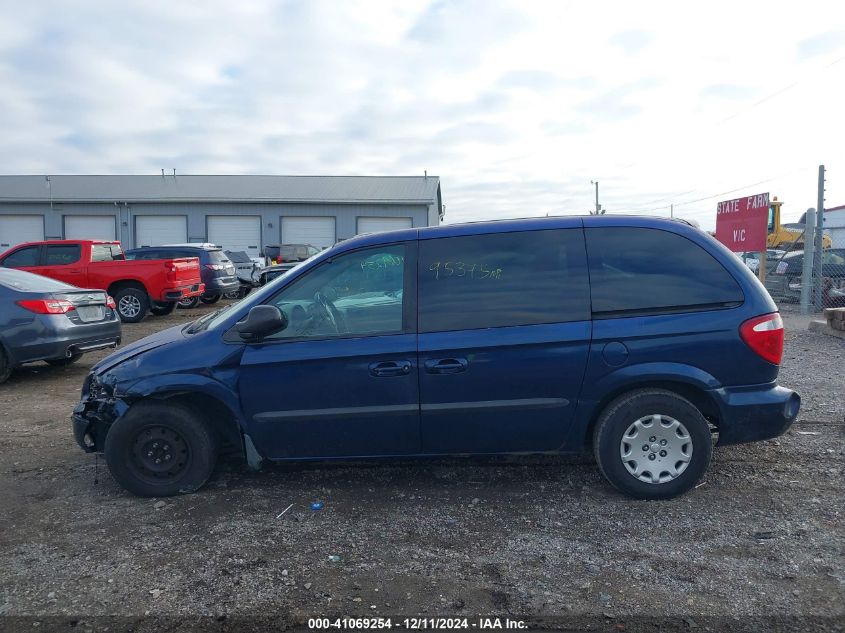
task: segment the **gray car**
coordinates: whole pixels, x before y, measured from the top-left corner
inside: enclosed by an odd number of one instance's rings
[[[0,384],[8,378],[13,368],[22,364],[43,360],[52,365],[67,365],[76,361],[86,352],[109,347],[117,347],[121,340],[121,324],[117,316],[113,299],[102,290],[87,290],[45,277],[20,270],[0,268]]]

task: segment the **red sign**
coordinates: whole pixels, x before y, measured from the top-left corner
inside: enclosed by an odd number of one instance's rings
[[[764,193],[717,203],[716,238],[734,252],[750,251],[755,252],[765,251],[767,246],[766,242],[768,223],[769,193]]]

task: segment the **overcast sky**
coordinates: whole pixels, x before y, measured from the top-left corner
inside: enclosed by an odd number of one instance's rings
[[[591,180],[599,180],[601,204],[610,212],[647,212],[667,215],[672,201],[678,216],[698,219],[704,228],[713,228],[717,200],[768,191],[784,200],[788,220],[816,203],[817,165],[828,166],[827,206],[845,204],[845,2],[647,2],[341,1],[265,2],[260,0],[169,2],[3,2],[0,18],[0,173],[158,173],[161,167],[183,173],[422,175],[424,171],[441,177],[447,221],[587,212],[594,204]]]

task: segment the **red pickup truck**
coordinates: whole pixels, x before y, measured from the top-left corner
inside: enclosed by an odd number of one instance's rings
[[[0,255],[0,266],[20,269],[82,287],[106,290],[115,300],[121,321],[132,323],[141,321],[149,311],[157,315],[170,314],[179,299],[201,295],[204,291],[204,285],[201,281],[199,259],[185,258],[126,261],[119,242],[88,240],[51,240],[17,245]]]

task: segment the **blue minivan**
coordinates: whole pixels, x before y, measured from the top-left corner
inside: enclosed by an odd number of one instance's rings
[[[714,446],[773,438],[785,432],[799,413],[800,397],[777,383],[785,332],[774,302],[748,268],[708,234],[680,221],[627,216],[575,216],[488,222],[402,230],[352,238],[325,251],[233,305],[129,345],[97,364],[85,381],[72,418],[77,441],[88,452],[103,452],[114,478],[128,491],[148,497],[194,492],[208,480],[222,451],[238,451],[253,469],[268,461],[449,455],[593,452],[601,471],[615,488],[638,499],[669,498],[693,488],[708,466]]]

